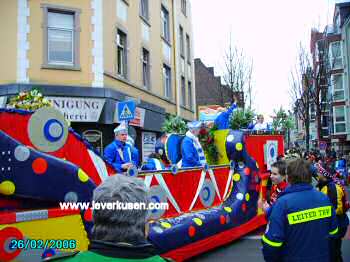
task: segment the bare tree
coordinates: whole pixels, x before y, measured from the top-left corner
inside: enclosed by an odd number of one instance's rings
[[[305,128],[306,144],[306,150],[309,150],[310,140],[310,114],[309,116],[310,103],[312,99],[312,91],[311,93],[312,85],[312,70],[310,62],[309,56],[304,47],[300,45],[298,53],[297,63],[294,69],[291,73],[291,83],[290,94],[292,98],[294,106],[294,110],[298,116],[303,122]]]
[[[230,42],[227,50],[225,51],[223,59],[224,65],[224,74],[223,79],[225,83],[225,87],[229,89],[232,95],[229,97],[234,97],[234,93],[243,93],[244,103],[243,107],[245,107],[247,100],[250,108],[252,105],[252,94],[253,88],[252,83],[253,65],[253,61],[247,58],[244,53],[242,49],[239,49],[232,44],[231,37]]]
[[[327,93],[328,85],[327,81],[328,77],[327,75],[328,57],[328,41],[323,37],[318,40],[313,53],[315,57],[312,57],[305,47],[300,44],[299,46],[297,64],[298,66],[292,74],[292,86],[291,90],[293,101],[299,101],[295,104],[300,106],[297,110],[300,118],[305,122],[307,146],[309,146],[309,136],[310,116],[309,114],[310,106],[313,105],[315,109],[315,116],[317,135],[317,141],[320,142],[322,135],[322,127],[321,120],[322,114],[325,110],[328,103],[327,98]],[[315,34],[315,31],[311,32]]]
[[[317,128],[317,141],[319,142],[322,137],[322,126],[321,122],[322,112],[324,112],[328,103],[327,98],[328,85],[327,81],[328,77],[327,73],[327,66],[329,65],[328,56],[328,47],[329,45],[326,37],[324,37],[316,42],[313,60],[312,80],[313,83],[311,92],[312,102],[315,106],[316,113],[315,117]]]

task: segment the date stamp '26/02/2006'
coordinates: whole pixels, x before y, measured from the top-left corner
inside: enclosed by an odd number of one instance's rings
[[[34,249],[51,249],[49,248],[56,249],[76,249],[77,247],[77,241],[73,239],[48,239],[44,240],[40,239],[12,239],[10,243],[10,249],[19,249],[23,250]]]

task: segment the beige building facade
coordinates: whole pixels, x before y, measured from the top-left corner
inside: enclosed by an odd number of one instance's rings
[[[135,126],[138,136],[144,131],[159,132],[166,113],[176,114],[188,120],[195,119],[195,91],[193,53],[193,36],[191,20],[191,8],[189,0],[21,0],[1,0],[0,5],[0,28],[3,38],[0,45],[0,96],[9,97],[21,91],[37,87],[47,96],[62,99],[67,97],[69,104],[78,104],[77,99],[84,103],[84,99],[102,99],[104,103],[98,121],[94,122],[89,119],[82,122],[73,120],[73,126],[83,132],[85,128],[100,126],[106,129],[109,124],[113,128],[116,123],[116,103],[131,98],[137,101],[138,114],[142,119]]]

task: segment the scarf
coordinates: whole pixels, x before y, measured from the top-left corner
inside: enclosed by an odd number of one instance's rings
[[[191,139],[192,139],[193,143],[198,155],[200,163],[203,165],[207,164],[206,163],[206,161],[205,157],[204,152],[200,143],[197,137],[194,135],[189,131],[187,131],[185,135]]]

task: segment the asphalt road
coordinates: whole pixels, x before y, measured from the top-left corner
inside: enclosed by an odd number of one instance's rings
[[[241,239],[228,244],[193,258],[187,261],[202,262],[212,261],[233,262],[263,262],[264,260],[262,255],[261,246],[262,248],[261,240],[261,236],[265,230],[262,228]],[[343,241],[342,247],[343,259],[345,261],[350,261],[350,225],[348,231]],[[350,219],[350,210],[347,215]],[[350,187],[348,187],[349,196],[350,194]]]
[[[187,261],[202,262],[210,261],[245,262],[262,262],[264,261],[261,250],[261,243],[259,239],[253,239],[255,238],[259,238],[259,236],[249,236],[251,237],[244,238],[227,245],[193,258]],[[350,240],[344,240],[342,248],[343,252],[343,261],[350,261]]]

